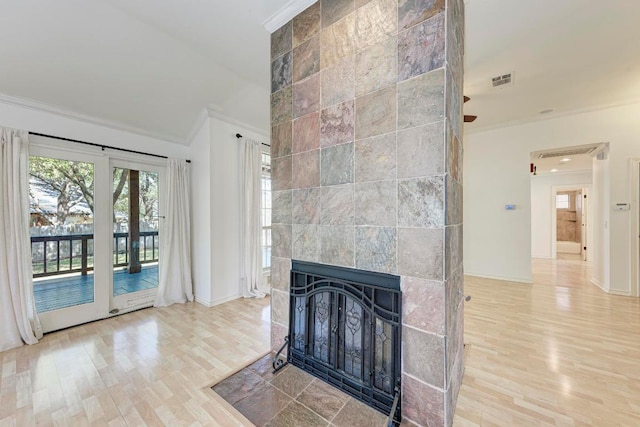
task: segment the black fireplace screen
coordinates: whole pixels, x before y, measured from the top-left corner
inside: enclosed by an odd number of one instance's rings
[[[293,261],[291,274],[289,348],[287,361],[333,385],[365,403],[388,415],[392,409],[395,396],[399,391],[401,361],[400,356],[401,345],[400,326],[401,301],[400,278],[392,275],[298,261]],[[399,421],[399,403],[394,415]]]

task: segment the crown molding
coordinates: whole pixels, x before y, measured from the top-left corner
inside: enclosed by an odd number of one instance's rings
[[[186,140],[187,145],[192,145],[191,144],[198,133],[209,117],[208,108],[203,108],[198,115]]]
[[[155,132],[114,121],[99,118],[79,113],[30,99],[10,96],[4,94],[0,94],[0,103],[21,108],[29,109],[35,111],[51,114],[89,124],[103,127],[119,131],[123,131],[172,143],[176,144],[185,145],[185,141],[181,139],[162,133]]]
[[[268,141],[270,140],[269,134],[263,129],[246,123],[242,121],[227,115],[222,112],[219,107],[213,105],[209,105],[206,109],[209,118],[217,119],[233,125],[237,126],[243,130],[252,132],[264,138]]]
[[[271,33],[273,33],[292,19],[307,8],[316,2],[318,0],[291,0],[263,22],[264,27]]]

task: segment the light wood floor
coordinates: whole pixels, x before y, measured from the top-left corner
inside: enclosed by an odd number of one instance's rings
[[[153,425],[190,426],[202,425],[223,426],[252,425],[208,388],[266,353],[269,348],[269,298],[261,300],[238,300],[210,309],[195,303],[139,311],[46,335],[40,343],[0,353],[0,426],[71,425],[76,426],[130,426]]]
[[[465,293],[473,297],[465,306],[465,342],[471,345],[455,417],[455,426],[534,426],[547,425],[570,426],[640,426],[640,299],[607,295],[589,282],[590,270],[585,262],[566,260],[533,260],[534,285],[512,283],[468,277],[465,281]]]
[[[269,350],[269,300],[260,300],[239,300],[209,309],[197,304],[176,305],[166,308],[145,310],[47,335],[39,344],[0,353],[0,426],[65,425],[209,425],[218,426],[251,425],[207,387],[245,366]],[[534,260],[534,285],[511,283],[467,277],[465,293],[473,297],[465,306],[465,342],[470,345],[467,355],[467,366],[456,413],[454,426],[640,426],[640,300],[607,295],[588,282],[589,270],[584,262],[567,260],[554,261]]]

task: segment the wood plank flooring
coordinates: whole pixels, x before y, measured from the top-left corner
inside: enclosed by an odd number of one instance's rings
[[[208,387],[235,372],[266,353],[269,347],[269,299],[259,300],[238,300],[210,309],[194,303],[140,311],[46,335],[41,343],[0,353],[0,426],[67,425],[83,426],[190,425],[234,426],[251,424]],[[534,260],[534,285],[519,284],[467,277],[465,293],[473,297],[465,306],[465,341],[468,345],[467,366],[454,421],[454,426],[640,426],[640,299],[607,295],[588,282],[590,273],[586,263],[568,260]]]
[[[230,426],[252,425],[208,387],[265,354],[269,348],[269,298],[261,300],[237,300],[211,309],[195,303],[172,306],[168,308],[147,309],[49,334],[38,344],[0,353],[0,426],[71,425],[83,426],[194,425]]]
[[[552,261],[535,259],[533,263],[533,285],[512,283],[469,277],[465,281],[465,293],[473,297],[465,306],[465,341],[470,347],[454,422],[456,426],[621,426],[640,426],[640,300],[636,298],[607,295],[588,281],[592,274],[586,262],[566,260]]]

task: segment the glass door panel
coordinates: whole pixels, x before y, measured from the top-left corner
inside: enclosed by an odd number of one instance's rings
[[[159,192],[160,170],[142,170],[137,168],[115,165],[112,169],[113,211],[113,268],[112,307],[117,312],[123,309],[135,308],[153,303],[158,285],[158,271],[160,235]]]
[[[42,157],[32,156],[30,162],[29,194],[30,198],[30,228],[35,301],[38,314],[50,311],[94,302],[94,202],[94,165],[90,163]]]
[[[108,285],[105,274],[104,262],[99,261],[106,253],[99,243],[104,235],[105,206],[101,200],[105,195],[103,183],[108,173],[108,162],[103,158],[87,154],[66,152],[35,144],[31,149],[31,156],[29,160],[29,172],[30,234],[35,305],[45,333],[98,319],[108,316]]]

